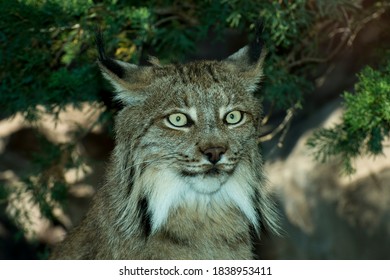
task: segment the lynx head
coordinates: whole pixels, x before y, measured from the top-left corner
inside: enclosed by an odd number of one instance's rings
[[[116,119],[116,130],[117,144],[114,154],[115,175],[120,178],[119,185],[126,190],[126,197],[115,198],[124,202],[121,211],[121,223],[130,231],[134,231],[135,225],[128,221],[130,213],[138,217],[146,230],[153,233],[164,227],[173,212],[191,209],[210,216],[219,214],[228,208],[235,208],[242,213],[244,218],[257,229],[259,225],[259,219],[274,225],[269,201],[265,192],[261,157],[257,148],[258,125],[261,112],[260,102],[253,95],[261,78],[264,53],[262,43],[258,36],[253,43],[221,61],[200,61],[183,64],[162,66],[155,62],[150,66],[138,66],[109,58],[105,55],[101,39],[97,39],[101,57],[98,62],[104,76],[115,88],[117,98],[125,106]]]

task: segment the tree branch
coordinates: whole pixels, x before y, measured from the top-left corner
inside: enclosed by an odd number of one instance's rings
[[[294,106],[288,109],[286,115],[281,123],[274,129],[270,132],[265,134],[265,135],[259,137],[257,141],[259,143],[265,142],[270,140],[272,139],[278,134],[290,125],[290,123],[294,115],[296,106],[295,104]],[[281,144],[279,140],[278,146],[282,145]],[[284,140],[285,134],[282,135],[282,136]]]

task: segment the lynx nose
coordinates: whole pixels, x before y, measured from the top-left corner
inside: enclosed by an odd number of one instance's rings
[[[226,152],[226,148],[222,147],[210,147],[203,150],[202,151],[202,152],[212,164],[216,164],[221,158],[224,153]]]

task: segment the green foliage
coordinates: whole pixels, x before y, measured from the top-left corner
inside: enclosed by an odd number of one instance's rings
[[[342,122],[332,128],[319,130],[308,141],[309,146],[316,149],[316,158],[322,161],[326,161],[335,156],[341,158],[344,173],[351,174],[354,170],[353,163],[353,159],[361,155],[367,154],[375,156],[381,153],[383,148],[383,143],[390,135],[390,58],[386,65],[379,70],[375,70],[370,67],[364,68],[358,76],[359,80],[356,84],[354,93],[345,92],[343,96],[345,103],[345,111],[342,118]]]
[[[346,43],[347,37],[328,36],[333,30],[349,30],[351,37],[361,20],[387,1],[376,1],[375,5],[362,8],[346,0],[249,1],[237,0],[200,1],[154,0],[137,1],[133,0],[17,0],[2,0],[0,4],[0,89],[1,118],[8,118],[20,112],[33,124],[40,119],[42,111],[57,116],[69,104],[77,108],[83,102],[95,102],[105,105],[107,109],[98,120],[102,123],[112,123],[112,117],[115,110],[108,100],[107,89],[95,64],[97,55],[94,44],[94,34],[97,27],[103,30],[108,53],[114,58],[134,63],[142,62],[150,54],[156,56],[164,63],[185,61],[188,56],[196,51],[198,42],[215,33],[213,40],[225,40],[226,30],[234,30],[251,35],[255,23],[260,17],[265,25],[263,35],[268,52],[263,85],[260,94],[278,110],[287,110],[291,107],[298,108],[304,106],[304,97],[313,87],[313,74],[318,72],[316,63],[325,62],[333,57]],[[344,123],[330,130],[319,131],[311,144],[319,149],[319,158],[339,154],[344,155],[348,165],[348,159],[362,152],[361,143],[365,144],[369,153],[380,154],[382,141],[389,131],[389,103],[387,72],[381,73],[368,68],[361,75],[356,90],[359,94],[345,94],[347,106],[353,109],[345,114]],[[75,137],[74,143],[56,144],[41,139],[42,151],[34,156],[34,164],[22,179],[23,187],[18,195],[27,192],[32,194],[32,201],[39,206],[42,214],[54,221],[53,206],[66,203],[67,182],[64,178],[64,171],[81,165],[86,160],[73,153],[80,137]],[[0,186],[0,198],[14,192]],[[75,135],[82,135],[93,126],[81,129]],[[344,19],[349,14],[348,22]]]
[[[4,201],[8,196],[8,191],[5,185],[4,184],[0,184],[0,201]]]
[[[298,0],[287,4],[285,1],[268,1],[265,9],[262,9],[261,16],[264,20],[266,27],[273,31],[271,34],[271,39],[274,44],[279,47],[287,48],[292,46],[300,35],[302,30],[304,29],[313,22],[313,15],[306,10],[306,0]],[[285,9],[286,5],[288,5],[288,9]]]
[[[30,119],[37,119],[36,105],[42,105],[51,113],[57,105],[61,108],[65,105],[71,103],[77,103],[81,101],[91,101],[97,99],[94,73],[90,60],[75,54],[80,54],[82,48],[89,48],[93,45],[90,41],[91,34],[87,34],[78,28],[77,19],[84,5],[76,9],[77,5],[70,2],[61,7],[60,1],[0,1],[0,8],[4,13],[0,20],[1,40],[0,64],[2,64],[0,104],[7,104],[1,113],[5,116],[11,116],[17,112],[21,112]]]

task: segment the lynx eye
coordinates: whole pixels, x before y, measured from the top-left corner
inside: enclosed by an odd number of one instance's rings
[[[186,115],[182,113],[176,113],[169,115],[167,118],[170,124],[171,124],[176,127],[183,127],[189,124],[189,121]]]
[[[243,114],[239,111],[236,110],[228,113],[225,118],[226,123],[229,124],[234,125],[232,124],[237,124],[242,121],[243,117]]]

